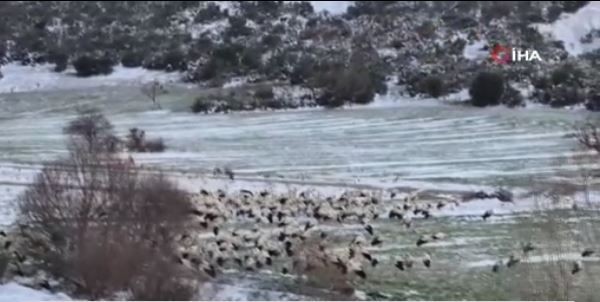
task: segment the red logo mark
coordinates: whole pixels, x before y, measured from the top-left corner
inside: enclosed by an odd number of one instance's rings
[[[510,62],[511,60],[511,48],[507,47],[504,47],[500,45],[496,45],[492,50],[491,52],[491,56],[492,60],[498,64],[506,64]]]

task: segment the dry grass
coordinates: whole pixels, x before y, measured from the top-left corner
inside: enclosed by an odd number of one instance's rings
[[[326,295],[330,295],[331,299],[340,300],[351,300],[354,292],[354,288],[352,284],[354,278],[349,274],[343,274],[324,254],[319,248],[319,242],[315,239],[306,242],[298,248],[297,253],[294,258],[292,271],[298,278],[299,287],[308,289],[311,288],[322,289],[327,292]]]
[[[593,153],[588,155],[571,158],[566,162],[580,166],[580,177],[576,179],[577,184],[557,185],[536,197],[536,208],[530,217],[521,220],[519,228],[527,230],[519,238],[537,245],[538,249],[522,259],[524,263],[517,270],[517,277],[512,280],[512,287],[518,299],[534,300],[597,301],[595,290],[600,269],[598,263],[583,261],[583,269],[577,274],[572,273],[574,262],[581,259],[583,249],[592,248],[599,254],[600,238],[600,223],[594,218],[600,206],[592,200],[590,188],[594,181],[594,175],[590,165],[600,160],[600,132],[595,124],[588,123],[578,130],[576,137],[582,149]],[[555,208],[562,205],[562,209]]]

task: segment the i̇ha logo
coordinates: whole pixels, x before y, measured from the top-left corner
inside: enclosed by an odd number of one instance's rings
[[[524,50],[516,48],[507,47],[500,45],[495,45],[490,54],[493,61],[498,64],[507,64],[511,62],[519,62],[524,61],[528,62],[533,61],[537,61],[541,62],[542,60],[537,50]]]

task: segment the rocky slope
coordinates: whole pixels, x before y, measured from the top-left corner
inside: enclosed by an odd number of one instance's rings
[[[80,2],[13,2],[0,3],[0,56],[4,62],[17,61],[24,64],[53,63],[59,73],[72,64],[80,76],[110,73],[115,65],[182,72],[186,80],[209,86],[220,86],[234,79],[242,83],[274,83],[308,88],[310,93],[301,95],[312,103],[334,107],[348,102],[369,103],[376,93],[385,93],[388,80],[395,77],[408,94],[438,97],[468,88],[477,74],[482,71],[491,71],[502,75],[505,88],[498,102],[513,106],[519,105],[524,97],[556,107],[584,104],[590,109],[600,109],[600,85],[597,81],[599,51],[592,51],[599,35],[595,28],[585,28],[590,32],[581,36],[579,47],[574,52],[572,43],[564,45],[565,37],[544,31],[568,16],[596,4],[585,1],[512,1],[490,2],[455,1],[438,3],[433,1],[355,1],[342,15],[317,12],[307,1],[198,1],[114,2],[102,1]],[[495,64],[489,58],[489,51],[495,44],[538,50],[544,62],[516,62],[504,65]],[[289,106],[268,101],[276,106]]]

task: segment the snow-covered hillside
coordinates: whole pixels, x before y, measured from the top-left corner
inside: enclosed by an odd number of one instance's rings
[[[600,37],[592,37],[585,44],[581,41],[586,35],[591,34],[595,30],[600,30],[600,1],[592,1],[590,3],[576,12],[571,14],[564,13],[561,18],[551,24],[539,24],[535,25],[541,33],[545,34],[550,38],[563,42],[565,48],[570,55],[576,56],[600,48]]]
[[[181,74],[147,70],[140,67],[134,68],[127,68],[120,66],[114,67],[114,72],[108,75],[101,75],[85,78],[75,77],[74,70],[69,69],[64,72],[59,73],[52,71],[52,66],[48,64],[43,64],[35,66],[24,66],[14,63],[2,66],[2,71],[5,77],[0,80],[0,93],[11,93],[33,91],[62,90],[67,89],[104,86],[125,85],[139,85],[156,81],[163,83],[168,83],[179,82],[181,78]]]

